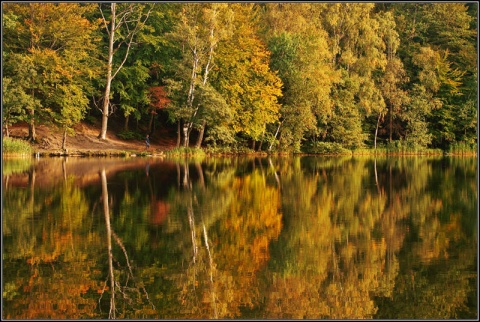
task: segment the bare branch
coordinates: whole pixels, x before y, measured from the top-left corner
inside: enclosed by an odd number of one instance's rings
[[[103,108],[99,107],[98,103],[99,103],[103,100],[103,97],[101,97],[98,101],[98,102],[95,99],[95,96],[92,95],[92,99],[95,107],[100,111],[102,111],[102,109]]]
[[[105,15],[104,17],[103,10],[101,8],[101,3],[98,4],[100,12],[102,16],[102,20],[105,26],[105,28],[107,32],[108,36],[110,36],[110,32],[107,25]]]
[[[123,60],[114,73],[111,78],[113,80],[123,66],[126,61],[128,57],[130,48],[133,41],[133,38],[136,34],[146,22],[153,8],[153,6],[151,7],[147,13],[145,19],[142,21],[140,16],[137,23],[132,31],[129,31],[129,33],[126,38],[130,39],[128,40],[127,49]]]
[[[135,284],[137,284],[136,283],[132,269],[130,263],[127,252],[123,244],[123,243],[116,233],[113,231],[112,230],[112,235],[117,243],[119,245],[123,252],[125,257],[128,269],[129,269],[130,275]],[[153,303],[152,303],[146,290],[142,285],[141,287],[147,299],[154,309],[155,309],[155,307]]]
[[[110,116],[117,110],[117,106],[116,104],[112,104],[110,100],[109,103],[110,109],[109,107],[110,113],[109,111],[108,116]]]

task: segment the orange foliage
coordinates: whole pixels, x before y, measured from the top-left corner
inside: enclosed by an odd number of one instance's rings
[[[151,206],[150,223],[153,225],[159,225],[163,223],[167,217],[170,207],[169,203],[159,200],[160,201],[152,202]]]
[[[150,106],[151,105],[155,109],[151,112],[154,113],[156,109],[161,109],[166,108],[171,101],[167,96],[164,86],[155,86],[149,88],[149,96],[151,100]]]

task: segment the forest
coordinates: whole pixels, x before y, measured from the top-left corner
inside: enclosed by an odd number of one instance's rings
[[[449,149],[460,145],[477,149],[477,21],[478,3],[470,3],[153,3],[2,3],[2,85],[2,127],[7,136],[12,125],[21,122],[29,123],[28,141],[36,142],[35,126],[46,124],[62,131],[65,142],[79,122],[98,124],[98,139],[106,139],[109,120],[115,119],[123,125],[116,135],[125,139],[142,139],[148,132],[152,137],[159,136],[158,128],[166,128],[177,138],[177,147],[243,147],[258,151],[303,152],[320,152],[333,147],[346,149],[406,147],[410,149]]]

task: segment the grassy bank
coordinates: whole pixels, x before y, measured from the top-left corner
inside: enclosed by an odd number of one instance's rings
[[[243,147],[205,147],[201,148],[189,147],[188,148],[180,147],[162,151],[135,151],[108,149],[106,150],[81,150],[76,149],[66,150],[60,150],[38,151],[28,142],[21,139],[9,137],[3,137],[3,156],[30,156],[37,153],[41,156],[86,156],[90,157],[111,156],[116,156],[127,157],[134,156],[138,157],[155,156],[197,156],[201,157],[210,156],[257,155],[255,156],[276,155],[287,155],[292,153],[277,151],[255,151],[249,148]],[[400,141],[395,141],[387,145],[380,145],[377,149],[371,148],[364,148],[350,149],[344,148],[340,143],[324,142],[318,142],[306,148],[298,154],[342,156],[362,155],[369,156],[379,155],[388,156],[429,155],[451,155],[468,156],[477,155],[477,145],[464,143],[462,142],[451,145],[448,150],[422,148],[417,146],[411,146]]]
[[[459,143],[452,144],[446,152],[447,155],[468,155],[477,154],[477,148],[478,148],[476,144],[471,144],[463,142],[457,142]]]
[[[26,141],[25,140],[8,137],[3,137],[2,140],[2,151],[4,155],[30,155],[33,153],[33,149],[31,145]]]
[[[313,146],[306,148],[305,152],[309,154],[332,155],[377,155],[396,156],[419,155],[477,155],[477,144],[470,144],[458,143],[453,145],[447,150],[427,148],[417,146],[413,146],[401,141],[395,141],[385,146],[383,144],[377,148],[364,148],[350,149],[344,148],[340,143],[322,142],[318,142]]]

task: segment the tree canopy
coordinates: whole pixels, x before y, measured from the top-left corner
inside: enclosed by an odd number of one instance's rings
[[[124,130],[129,131],[128,120],[133,116],[138,123],[133,131],[155,133],[156,113],[164,113],[163,125],[182,136],[184,147],[191,146],[190,135],[197,137],[196,145],[250,146],[281,151],[307,151],[321,142],[339,144],[345,148],[387,146],[396,142],[414,148],[447,148],[458,143],[477,144],[477,3],[162,3],[139,5],[120,4],[116,6],[74,3],[4,3],[2,17],[3,65],[3,128],[24,120],[30,124],[29,139],[36,140],[35,124],[52,123],[71,134],[73,126],[86,119],[102,126],[100,137],[105,138],[108,116],[115,114],[125,122]],[[169,103],[158,109],[159,99],[151,96],[154,88],[162,90],[162,100]]]

